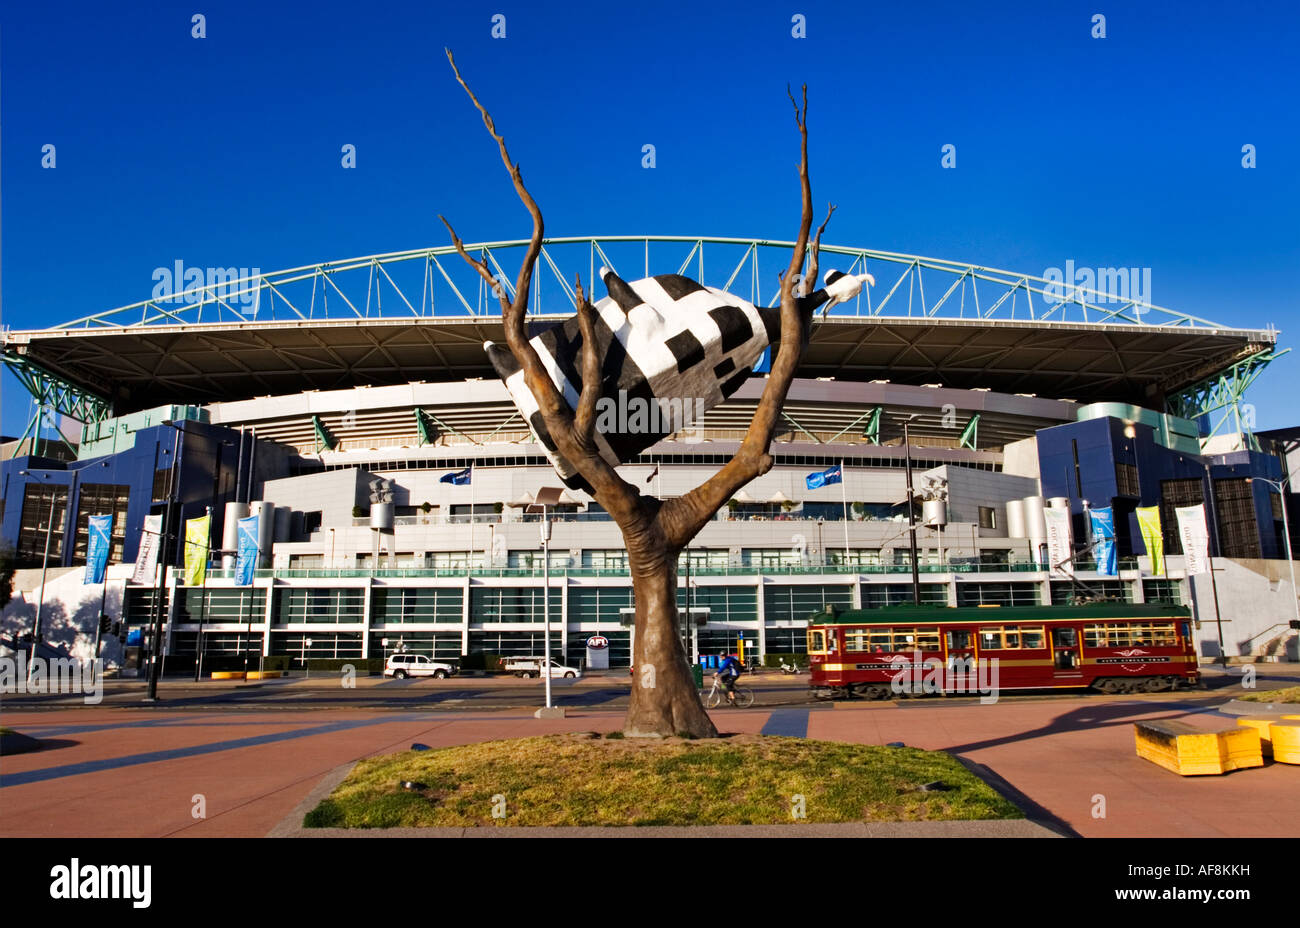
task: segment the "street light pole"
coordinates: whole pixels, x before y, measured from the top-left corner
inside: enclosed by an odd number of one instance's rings
[[[1223,632],[1221,609],[1217,591],[1217,581],[1215,576],[1214,561],[1213,555],[1207,550],[1207,562],[1211,579],[1212,594],[1215,607],[1217,631],[1219,642],[1219,662],[1226,671],[1227,665],[1227,658]],[[1210,519],[1214,529],[1214,550],[1221,550],[1221,541],[1216,510],[1214,504],[1214,487],[1208,460],[1202,461],[1205,472],[1207,485]]]
[[[920,592],[918,554],[916,534],[916,527],[913,509],[913,478],[908,427],[911,420],[915,418],[915,414],[905,419],[903,423],[906,472],[906,486],[907,494],[906,503],[908,518],[910,541],[910,553],[913,595],[914,605],[920,606]]]
[[[33,629],[31,646],[27,670],[29,683],[35,659],[35,652],[40,633],[40,626],[42,615],[49,553],[55,509],[55,496],[52,491],[42,563],[42,569],[40,591]],[[19,471],[19,475],[35,477],[37,476],[26,471]]]
[[[170,558],[168,541],[172,527],[173,504],[177,495],[178,461],[182,428],[172,423],[168,422],[174,433],[168,492],[159,553],[160,558],[159,579],[155,592],[154,615],[150,653],[150,669],[145,700],[157,701],[157,688],[161,669],[162,635],[164,608],[163,603],[166,587],[166,576]]]
[[[547,709],[552,708],[551,663],[549,605],[550,594],[549,583],[549,542],[551,535],[551,526],[549,521],[548,506],[542,505],[541,537],[543,560],[543,577],[544,581],[543,600],[544,626],[544,665],[543,672],[545,680],[545,704]]]

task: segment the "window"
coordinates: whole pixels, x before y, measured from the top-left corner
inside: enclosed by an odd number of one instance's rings
[[[624,571],[628,568],[628,556],[626,550],[622,549],[603,550],[593,549],[582,550],[581,563],[584,568],[599,570]]]
[[[1167,480],[1161,482],[1160,514],[1165,554],[1183,554],[1181,537],[1175,510],[1180,507],[1195,506],[1204,502],[1204,490],[1203,481],[1199,478]]]
[[[1244,479],[1215,479],[1214,488],[1220,533],[1221,555],[1228,557],[1261,558],[1261,546],[1251,485]]]
[[[937,651],[941,648],[939,631],[933,628],[895,627],[856,628],[847,629],[845,633],[845,650],[849,652],[872,653],[900,653],[912,651]]]
[[[771,585],[763,588],[765,617],[769,623],[785,621],[803,621],[813,614],[824,612],[832,605],[842,608],[850,608],[852,601],[852,587],[846,586],[799,585]],[[720,618],[715,611],[713,618]]]
[[[1115,466],[1117,491],[1118,495],[1135,498],[1140,498],[1140,488],[1138,470],[1135,464],[1118,460]]]
[[[981,627],[979,631],[980,648],[991,650],[1016,650],[1021,649],[1034,650],[1044,648],[1046,641],[1044,627],[1036,626],[1005,625],[993,627]]]
[[[112,515],[113,519],[110,541],[109,561],[121,556],[125,539],[125,530],[130,487],[125,485],[95,484],[83,483],[79,487],[77,514],[77,525],[74,543],[74,560],[84,563],[87,556],[89,533],[89,516]]]
[[[979,527],[985,529],[997,529],[996,518],[996,508],[980,506],[979,509]]]
[[[957,586],[957,605],[962,606],[1019,606],[1039,604],[1039,585],[1032,583],[964,583]]]
[[[545,598],[543,589],[539,587],[496,587],[471,589],[470,621],[475,625],[485,623],[543,623],[542,611]],[[553,589],[549,598],[550,620],[553,627],[563,622],[561,590]]]
[[[358,588],[295,588],[276,591],[274,620],[276,624],[305,623],[360,623],[363,619],[363,605],[365,590]]]
[[[424,588],[378,587],[374,590],[372,606],[372,624],[396,623],[459,623],[462,617],[463,591],[458,588]]]
[[[1132,591],[1130,582],[1117,580],[1088,580],[1085,588],[1080,588],[1069,582],[1051,582],[1051,605],[1072,605],[1080,598],[1087,597],[1124,602],[1132,602]]]
[[[1126,648],[1135,646],[1156,647],[1171,647],[1177,645],[1177,635],[1174,621],[1154,622],[1112,623],[1097,623],[1084,626],[1084,643],[1087,647]]]
[[[855,565],[871,567],[879,567],[881,563],[880,549],[851,549],[847,551],[843,548],[830,547],[825,552],[827,562],[834,565]]]
[[[1149,603],[1159,603],[1173,605],[1182,605],[1181,585],[1180,581],[1160,579],[1143,579],[1144,600]]]
[[[61,562],[63,546],[64,526],[68,501],[68,487],[53,484],[29,483],[25,485],[16,555],[20,565],[29,566],[39,565],[45,556],[47,541],[50,562],[56,564]]]
[[[172,474],[174,470],[170,467],[155,470],[152,491],[152,500],[157,501],[164,501],[170,498],[172,490]]]
[[[769,567],[796,566],[802,564],[803,560],[802,552],[792,548],[762,549],[744,548],[742,552],[742,562],[744,566],[759,567]]]

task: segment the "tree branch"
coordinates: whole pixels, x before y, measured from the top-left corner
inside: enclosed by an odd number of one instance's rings
[[[801,218],[798,236],[787,271],[782,280],[780,296],[780,341],[764,390],[753,418],[737,453],[717,474],[683,496],[664,502],[657,517],[666,541],[676,549],[689,542],[740,487],[771,469],[773,461],[769,449],[787,395],[805,345],[805,322],[800,311],[800,304],[793,292],[795,276],[803,266],[813,219],[807,148],[807,88],[804,84],[802,109],[788,89],[801,139],[799,172],[801,185]]]
[[[440,214],[439,218],[447,229],[457,251],[467,263],[473,266],[482,278],[496,291],[501,304],[503,315],[508,312],[512,303],[506,299],[504,286],[490,271],[484,262],[471,256],[464,247],[462,242],[447,219]]]
[[[580,363],[582,375],[582,387],[575,416],[574,429],[576,440],[595,451],[594,434],[597,402],[602,392],[602,361],[597,352],[595,333],[595,309],[587,299],[578,274],[575,287],[578,321],[583,340]]]
[[[511,161],[504,138],[497,131],[492,117],[462,77],[449,48],[445,51],[457,80],[481,114],[487,130],[495,140],[518,195],[533,219],[533,233],[517,278],[514,300],[501,299],[506,344],[524,372],[525,383],[536,400],[547,430],[557,449],[595,490],[595,495],[628,536],[631,529],[642,529],[642,535],[657,507],[618,475],[616,469],[599,454],[594,433],[596,404],[601,392],[601,360],[595,348],[595,311],[578,284],[578,317],[584,343],[582,353],[583,386],[577,409],[572,411],[527,336],[525,321],[532,276],[543,243],[544,227],[541,210],[525,186],[518,164]],[[448,222],[444,220],[459,254],[487,281],[497,284],[484,263],[470,256]],[[644,548],[662,549],[658,539],[641,538]]]
[[[809,262],[809,274],[805,281],[804,296],[810,295],[818,286],[820,279],[820,270],[819,265],[821,237],[831,218],[836,208],[834,204],[828,203],[828,211],[826,217],[818,228],[811,246]]]

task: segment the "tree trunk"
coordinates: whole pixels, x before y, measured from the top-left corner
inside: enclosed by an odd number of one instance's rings
[[[681,642],[678,616],[676,555],[647,558],[651,563],[641,563],[629,550],[636,614],[631,699],[623,730],[626,737],[665,737],[687,735],[697,738],[715,738],[718,733],[702,704]]]

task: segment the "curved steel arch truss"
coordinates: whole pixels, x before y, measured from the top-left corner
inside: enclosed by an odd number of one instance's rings
[[[309,265],[245,277],[228,268],[201,269],[206,279],[176,294],[159,289],[147,300],[75,319],[45,332],[135,331],[157,326],[183,330],[273,322],[300,323],[351,320],[486,320],[500,317],[499,305],[487,286],[449,245]],[[1233,328],[1137,299],[1131,287],[1092,289],[1037,276],[944,259],[844,246],[822,245],[822,266],[852,273],[871,272],[878,282],[852,302],[834,307],[829,314],[842,320],[966,320],[972,322],[1115,327],[1116,331],[1175,329],[1209,334]],[[628,279],[659,273],[682,273],[761,305],[774,305],[793,243],[759,239],[675,236],[597,236],[546,239],[537,263],[531,313],[554,318],[574,311],[574,279],[580,276],[590,284],[602,264]],[[32,365],[18,344],[5,336],[4,361],[42,405],[90,422],[109,416],[110,404],[84,379],[79,385]],[[1201,415],[1241,401],[1242,378],[1228,376],[1237,387],[1227,392],[1200,384],[1167,397],[1167,411]],[[483,259],[512,294],[514,269],[526,250],[526,240],[477,243],[466,248]],[[1274,332],[1264,331],[1246,351],[1253,375],[1273,356]],[[1221,371],[1201,372],[1217,385]],[[1109,284],[1125,282],[1114,275],[1106,275]]]
[[[239,278],[221,268],[207,269],[205,282],[180,291],[156,293],[150,299],[73,320],[54,328],[236,322],[346,318],[419,318],[437,315],[497,315],[500,309],[482,281],[449,245],[334,261]],[[833,308],[833,315],[998,320],[1231,328],[1136,299],[1126,281],[1107,275],[1117,286],[1103,291],[1036,276],[943,259],[844,246],[822,245],[823,265],[851,273],[872,272],[878,283],[853,302]],[[779,271],[787,267],[792,242],[734,238],[663,236],[558,237],[544,240],[535,279],[532,311],[544,316],[574,310],[574,278],[580,273],[589,283],[603,264],[627,279],[675,271],[762,305],[775,305],[779,292]],[[483,259],[513,296],[513,266],[528,244],[526,240],[469,244],[466,249]]]

